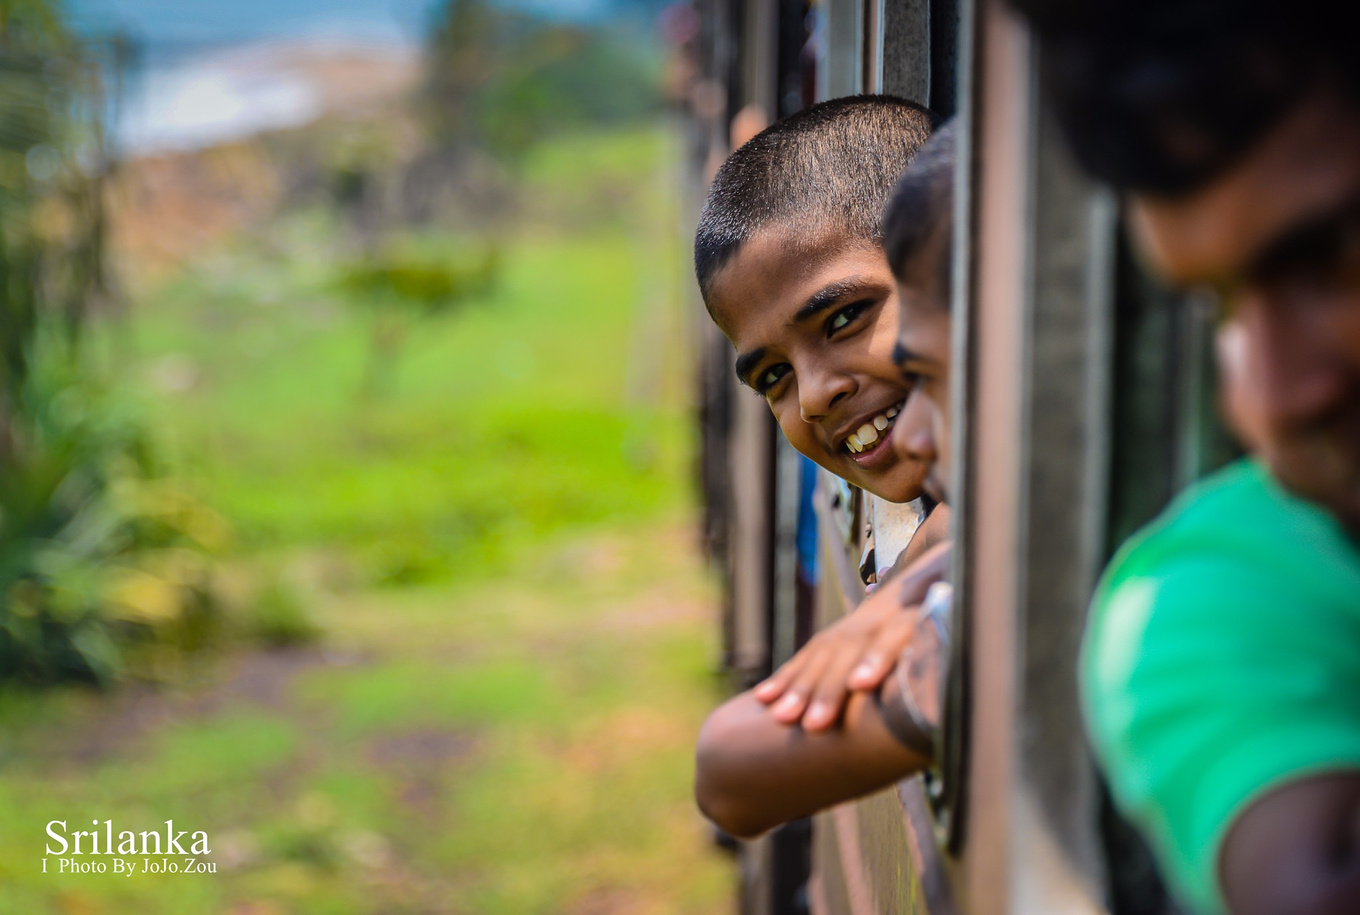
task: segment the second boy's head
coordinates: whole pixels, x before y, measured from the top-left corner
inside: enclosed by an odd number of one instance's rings
[[[901,178],[884,215],[886,257],[898,282],[899,332],[894,358],[911,392],[893,430],[893,444],[902,459],[928,467],[924,489],[937,501],[948,502],[950,421],[952,221],[956,138],[955,121],[937,130]]]
[[[900,502],[919,497],[926,466],[900,457],[889,444],[889,430],[909,392],[890,357],[897,338],[896,284],[883,253],[881,213],[898,177],[929,134],[935,118],[920,106],[889,97],[865,96],[821,103],[771,126],[732,154],[716,175],[695,236],[696,273],[709,313],[737,349],[737,376],[767,400],[783,432],[795,448],[831,472],[887,500]]]
[[[1279,0],[1012,0],[1028,15],[1044,49],[1046,86],[1080,163],[1124,194],[1125,211],[1146,265],[1176,286],[1199,290],[1218,302],[1231,341],[1222,377],[1232,421],[1283,485],[1324,508],[1360,537],[1360,56],[1355,50],[1360,4]]]

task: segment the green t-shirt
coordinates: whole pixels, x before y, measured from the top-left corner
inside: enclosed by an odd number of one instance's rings
[[[1216,869],[1220,845],[1235,817],[1265,792],[1282,783],[1327,770],[1360,769],[1360,554],[1329,514],[1282,491],[1256,462],[1242,461],[1213,476],[1177,499],[1161,517],[1124,546],[1108,568],[1095,597],[1083,647],[1081,686],[1088,729],[1119,807],[1144,831],[1178,897],[1201,913],[1224,911]]]

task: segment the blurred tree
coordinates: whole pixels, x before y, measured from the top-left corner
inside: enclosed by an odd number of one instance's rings
[[[427,94],[430,110],[430,120],[437,142],[444,146],[456,147],[468,141],[476,133],[471,112],[474,99],[490,79],[498,64],[498,51],[505,37],[506,17],[484,0],[449,0],[436,18],[428,43],[428,79]]]
[[[359,394],[366,398],[377,396],[387,389],[414,322],[449,314],[473,299],[489,296],[499,275],[500,251],[493,243],[479,251],[430,259],[393,246],[352,267],[342,275],[340,284],[350,300],[371,313],[368,365]]]
[[[487,149],[508,164],[515,164],[537,140],[554,131],[587,125],[614,123],[647,116],[658,110],[660,102],[660,53],[645,34],[627,34],[596,25],[579,25],[548,21],[498,7],[484,0],[449,0],[436,20],[429,43],[426,97],[429,121],[437,143],[447,148],[475,145]]]
[[[66,679],[105,681],[124,670],[128,646],[135,644],[151,659],[201,641],[212,619],[208,569],[200,551],[223,542],[224,523],[157,473],[145,428],[89,379],[82,360],[80,332],[92,304],[104,291],[105,216],[102,187],[107,168],[101,66],[63,25],[56,0],[0,0],[0,679],[42,683]]]
[[[87,299],[97,282],[98,255],[73,263],[59,264],[61,249],[75,249],[89,255],[101,248],[103,224],[97,182],[72,169],[68,154],[79,139],[74,92],[81,81],[81,59],[47,0],[0,0],[0,462],[13,457],[13,417],[30,368],[41,313],[46,311],[51,325],[73,339]]]

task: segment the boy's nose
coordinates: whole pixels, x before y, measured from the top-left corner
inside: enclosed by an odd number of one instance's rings
[[[857,387],[853,377],[843,372],[824,368],[815,368],[811,371],[805,371],[798,380],[800,411],[803,420],[810,423],[819,422],[829,415],[834,407],[852,394]]]
[[[928,465],[935,462],[937,455],[930,415],[924,397],[916,390],[909,395],[893,427],[891,443],[894,450],[902,459],[918,461]]]

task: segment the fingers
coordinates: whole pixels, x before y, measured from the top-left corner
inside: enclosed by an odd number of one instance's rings
[[[850,693],[848,682],[850,673],[860,659],[863,646],[859,644],[845,644],[832,655],[813,689],[809,704],[802,718],[802,726],[806,731],[814,732],[828,729],[839,721]]]
[[[826,650],[809,654],[806,662],[795,679],[778,702],[770,707],[770,712],[774,718],[782,723],[791,725],[799,722],[807,708],[809,700],[827,665],[834,655]]]
[[[921,603],[930,584],[943,578],[949,566],[950,544],[941,543],[922,554],[891,588],[880,588],[850,615],[818,635],[773,674],[751,691],[755,699],[769,707],[770,714],[782,724],[797,725],[814,732],[829,729],[839,721],[851,691],[876,689],[890,671],[914,633],[919,614],[905,609]]]
[[[852,614],[826,630],[817,634],[772,675],[754,688],[753,693],[758,700],[768,705],[784,696],[790,686],[801,674],[815,656],[825,653],[835,653],[841,645],[846,643],[863,644],[882,618],[897,611],[892,590],[886,590],[867,600]]]
[[[850,673],[847,682],[851,690],[872,690],[878,688],[900,657],[902,652],[911,641],[919,621],[919,614],[915,612],[903,612],[896,618],[883,625]]]
[[[756,686],[753,690],[753,695],[760,701],[766,704],[773,702],[781,697],[796,677],[807,659],[807,647],[797,653],[769,677]]]

